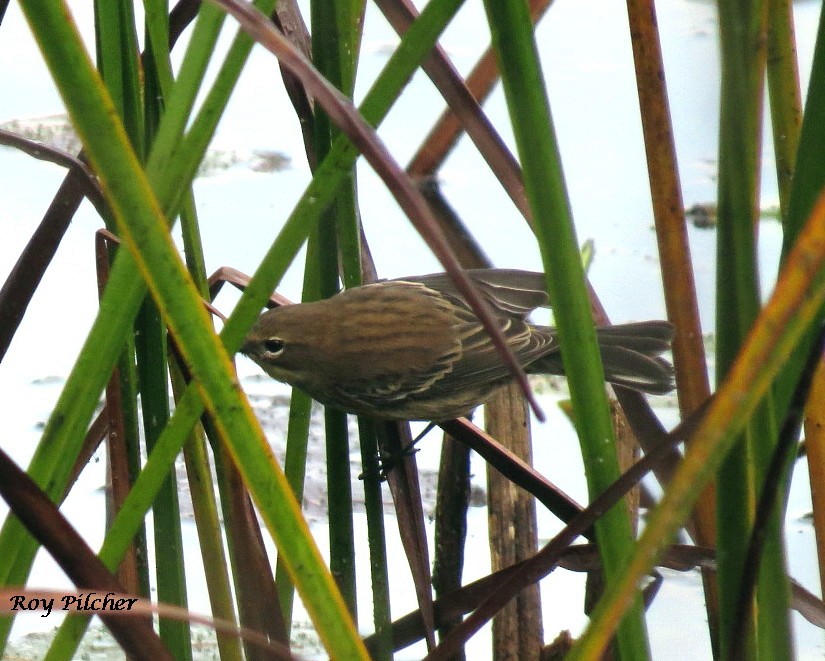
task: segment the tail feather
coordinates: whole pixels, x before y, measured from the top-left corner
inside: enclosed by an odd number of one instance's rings
[[[673,327],[668,321],[651,321],[647,322],[630,323],[596,328],[599,346],[620,346],[650,355],[657,355],[670,349],[673,336]]]
[[[652,394],[666,394],[674,388],[674,374],[672,365],[659,355],[670,349],[673,332],[673,326],[667,321],[651,321],[598,328],[597,334],[606,380],[614,384]]]
[[[597,340],[599,345],[606,381],[616,385],[651,394],[665,394],[674,389],[674,373],[672,365],[659,355],[670,349],[673,330],[671,323],[663,321],[651,321],[596,328]],[[564,374],[560,352],[556,349],[527,366],[527,371],[533,373]]]
[[[600,345],[600,349],[606,380],[612,384],[626,387],[651,394],[665,394],[674,389],[674,373],[671,364],[663,358],[644,354],[624,347]]]

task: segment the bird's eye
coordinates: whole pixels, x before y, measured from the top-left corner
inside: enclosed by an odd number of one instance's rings
[[[268,353],[277,355],[281,353],[284,348],[284,344],[283,340],[276,338],[270,338],[262,342],[264,348]]]

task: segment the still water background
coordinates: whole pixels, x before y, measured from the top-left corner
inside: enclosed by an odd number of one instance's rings
[[[597,255],[589,276],[611,318],[616,322],[664,317],[664,311],[626,14],[622,3],[599,0],[558,0],[538,28],[537,34],[579,239],[595,238]],[[310,177],[297,124],[270,55],[256,48],[219,130],[214,148],[237,156],[238,163],[197,180],[196,196],[209,271],[226,264],[251,273]],[[0,399],[3,415],[0,444],[25,466],[96,311],[92,234],[101,224],[88,204],[83,204],[43,282],[0,370]],[[657,7],[686,206],[715,200],[719,81],[715,11],[713,4],[671,0]],[[497,266],[540,269],[540,258],[528,230],[468,140],[463,138],[441,172],[444,192]],[[61,169],[8,149],[0,149],[0,278],[4,278],[36,226],[64,175]],[[62,113],[62,106],[16,4],[9,6],[0,41],[0,76],[8,93],[0,102],[0,123]],[[359,166],[359,203],[380,276],[389,277],[440,270],[371,169]],[[666,582],[648,617],[655,658],[709,658],[704,610],[698,574],[665,572]],[[541,396],[549,422],[535,426],[535,466],[581,502],[587,497],[575,438],[554,402],[563,395],[550,389]],[[428,80],[418,74],[379,132],[401,164],[406,163],[444,107]],[[810,508],[804,464],[799,464],[787,522],[790,573],[807,588],[819,593],[812,529],[803,516]],[[547,638],[566,627],[577,634],[586,622],[580,611],[583,577],[559,570],[542,583]],[[62,509],[97,548],[102,538],[104,457],[97,456]],[[469,2],[441,42],[457,66],[466,73],[489,40],[480,2]],[[715,232],[689,229],[704,331],[714,329]],[[362,96],[398,39],[371,5],[368,11],[357,93]],[[283,386],[258,378],[259,370],[242,358],[237,366],[246,388],[266,419],[274,446],[281,436],[271,400],[289,393]],[[810,1],[794,6],[802,84],[805,90],[820,6]],[[775,220],[761,222],[759,252],[765,294],[770,293],[782,234]],[[821,658],[824,650],[822,632],[794,615],[800,658]],[[69,586],[60,572],[41,552],[30,584],[39,586]],[[260,172],[250,166],[254,150],[283,153],[291,165],[282,171]],[[468,546],[486,549],[486,510],[472,509]],[[484,107],[511,146],[502,92],[498,90]],[[185,525],[191,583],[199,585],[201,569],[193,525]],[[773,160],[766,157],[762,182],[764,208],[777,202]],[[437,467],[438,445],[433,436],[423,444],[418,462],[427,476]],[[48,619],[21,617],[15,633],[53,627],[58,620],[56,614]],[[468,581],[489,571],[488,558],[474,552],[464,574]],[[89,3],[70,3],[88,40],[92,33]],[[300,270],[291,270],[280,290],[294,300],[300,297]],[[395,590],[394,615],[414,608],[411,588]],[[208,612],[206,595],[196,586],[189,604],[195,611]],[[560,528],[551,517],[540,517],[540,536],[547,538]],[[481,636],[471,649],[473,659],[490,655]],[[658,409],[669,425],[675,422],[676,411],[666,403]],[[369,590],[366,558],[360,558],[359,581]],[[312,519],[323,548],[324,522],[321,514]],[[233,295],[222,293],[217,307],[232,309]],[[475,481],[483,488],[485,467],[474,463]],[[420,658],[420,650],[411,649],[402,658]],[[355,522],[361,538],[365,538],[363,519]]]

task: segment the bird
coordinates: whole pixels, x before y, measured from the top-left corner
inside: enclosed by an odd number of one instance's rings
[[[442,421],[463,416],[490,398],[497,389],[514,379],[464,296],[445,272],[379,281],[346,289],[327,299],[272,308],[258,318],[239,351],[257,363],[269,376],[298,388],[321,403],[351,413],[389,420],[417,420]],[[556,328],[532,324],[527,317],[533,310],[550,305],[543,274],[513,269],[473,269],[465,271],[487,303],[512,352],[527,373],[564,375]],[[595,330],[607,382],[649,394],[665,394],[674,388],[673,366],[660,355],[670,349],[674,328],[668,321],[648,321],[600,327]]]

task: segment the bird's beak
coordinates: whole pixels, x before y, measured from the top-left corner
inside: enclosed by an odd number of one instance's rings
[[[254,350],[255,343],[247,338],[243,343],[238,352],[250,358]]]

